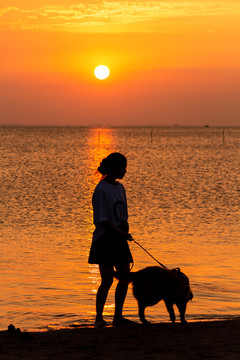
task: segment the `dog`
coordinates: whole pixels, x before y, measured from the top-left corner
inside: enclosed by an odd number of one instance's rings
[[[188,277],[178,268],[174,269],[169,269],[158,266],[150,266],[136,272],[123,273],[114,271],[114,277],[121,281],[127,282],[133,284],[133,294],[138,302],[138,312],[140,319],[144,324],[149,323],[145,317],[145,307],[155,305],[162,300],[164,301],[168,312],[170,316],[170,320],[174,323],[176,318],[174,313],[173,304],[177,305],[180,315],[181,323],[186,323],[185,316],[186,307],[189,300],[193,300],[193,294],[190,288]]]

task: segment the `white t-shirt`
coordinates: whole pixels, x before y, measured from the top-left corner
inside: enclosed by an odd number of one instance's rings
[[[127,204],[126,195],[124,187],[120,182],[115,185],[111,184],[106,181],[102,180],[98,184],[95,189],[92,199],[95,229],[93,235],[93,241],[103,235],[106,230],[104,226],[101,225],[102,222],[111,221],[114,225],[118,227],[123,221],[127,221],[128,217]]]

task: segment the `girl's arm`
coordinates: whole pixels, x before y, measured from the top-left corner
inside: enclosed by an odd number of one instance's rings
[[[101,223],[107,230],[110,230],[115,232],[119,234],[125,238],[125,239],[130,240],[132,239],[132,237],[130,233],[128,232],[129,228],[128,222],[126,221],[124,221],[122,225],[122,229],[116,226],[110,221],[106,221]]]

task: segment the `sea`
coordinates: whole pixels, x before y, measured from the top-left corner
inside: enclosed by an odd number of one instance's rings
[[[109,153],[119,151],[127,157],[127,172],[122,182],[125,187],[128,201],[130,232],[137,243],[131,241],[130,246],[134,261],[132,272],[148,266],[158,266],[157,260],[169,268],[179,267],[189,278],[194,298],[188,305],[186,315],[188,321],[204,321],[236,318],[240,316],[240,244],[240,127],[100,127],[6,127],[0,127],[0,170],[1,174],[0,203],[0,268],[1,284],[0,307],[0,330],[6,330],[10,323],[24,331],[44,331],[54,329],[87,326],[93,326],[95,315],[95,299],[100,280],[98,266],[88,264],[88,257],[94,226],[91,200],[94,189],[101,178],[97,171],[99,164]],[[164,303],[146,308],[146,318],[153,323],[168,322],[169,318]],[[137,304],[130,286],[124,307],[124,316],[139,323]],[[104,318],[111,323],[114,310],[114,293],[117,282],[115,279],[105,306]]]

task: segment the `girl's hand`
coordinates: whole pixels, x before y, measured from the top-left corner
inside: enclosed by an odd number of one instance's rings
[[[121,231],[117,231],[120,233],[121,233],[121,234],[126,240],[131,241],[133,240],[132,235],[130,233]]]
[[[133,239],[132,235],[129,233],[128,234],[127,240],[130,241],[134,240]]]

